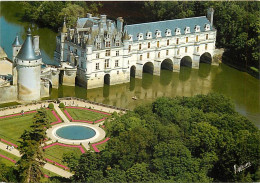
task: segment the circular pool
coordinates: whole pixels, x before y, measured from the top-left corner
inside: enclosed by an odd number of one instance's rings
[[[58,129],[57,128],[56,135],[59,137],[64,139],[73,140],[82,140],[89,139],[95,136],[96,135],[96,131],[94,129],[84,126],[76,125],[73,125],[69,126],[65,126]]]

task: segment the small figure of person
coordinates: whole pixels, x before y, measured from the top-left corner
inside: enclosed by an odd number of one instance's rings
[[[8,144],[6,148],[8,151],[9,147]]]

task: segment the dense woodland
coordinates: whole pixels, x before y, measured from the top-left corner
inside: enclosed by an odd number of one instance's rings
[[[193,97],[159,98],[151,104],[142,105],[131,111],[123,115],[119,115],[115,112],[105,123],[107,132],[107,136],[111,138],[106,145],[106,149],[98,153],[88,151],[78,158],[72,153],[66,153],[63,158],[70,168],[76,174],[69,180],[62,180],[56,177],[49,179],[53,181],[94,182],[138,182],[145,181],[168,182],[200,182],[223,181],[235,181],[239,182],[260,181],[259,161],[260,157],[260,131],[254,124],[234,110],[234,106],[230,100],[219,94],[209,94],[207,95],[198,95]],[[20,149],[24,155],[18,164],[18,168],[8,168],[4,165],[0,165],[0,180],[5,181],[19,181],[29,178],[35,182],[40,176],[40,170],[34,157],[41,157],[41,152],[38,146],[45,137],[43,126],[47,125],[45,119],[41,120],[40,118],[43,113],[39,113],[35,118],[35,122],[31,129],[27,131],[22,135]],[[241,166],[249,162],[252,163],[250,167],[240,172],[234,172],[234,165]],[[29,171],[29,165],[33,165],[34,168]],[[25,172],[31,172],[27,175]]]
[[[208,95],[198,95],[194,97],[160,98],[151,104],[137,107],[134,111],[121,116],[114,114],[110,120],[105,123],[108,132],[106,136],[111,137],[104,151],[100,153],[88,152],[82,155],[77,164],[74,158],[66,158],[66,161],[71,165],[71,169],[76,172],[72,179],[76,182],[137,182],[144,181],[195,182],[226,181],[255,181],[260,179],[259,171],[256,173],[259,166],[260,152],[260,132],[249,120],[234,111],[234,106],[229,99],[217,94],[210,94]],[[234,165],[243,165],[249,161],[253,166],[239,173],[234,174]]]
[[[209,7],[213,7],[215,11],[214,16],[214,25],[217,30],[217,39],[216,46],[219,48],[225,48],[225,53],[222,61],[240,69],[248,71],[255,75],[259,74],[260,60],[260,7],[260,2],[251,2],[245,1],[233,2],[235,1],[221,2],[189,1],[187,2],[180,1],[164,2],[84,2],[51,2],[47,1],[45,2],[21,2],[24,11],[22,16],[24,20],[34,22],[42,26],[45,26],[53,29],[57,31],[62,24],[65,14],[66,16],[69,27],[74,25],[78,17],[85,17],[87,12],[93,13],[94,15],[103,14],[107,14],[110,18],[114,19],[119,16],[123,16],[127,24],[163,20],[199,16],[204,16]]]

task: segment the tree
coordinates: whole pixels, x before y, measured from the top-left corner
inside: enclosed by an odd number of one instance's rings
[[[83,8],[76,4],[72,4],[68,3],[66,7],[62,9],[60,13],[58,15],[59,19],[64,19],[62,18],[66,17],[66,22],[68,26],[74,26],[76,23],[78,17],[84,17],[84,8]]]
[[[103,168],[103,164],[101,160],[100,154],[94,153],[88,151],[85,153],[81,155],[83,156],[80,157],[78,165],[76,167],[76,171],[72,178],[74,181],[79,182],[96,182],[102,179],[103,178],[103,174],[102,170]]]
[[[43,173],[41,169],[45,163],[44,160],[43,154],[43,150],[41,145],[46,137],[45,131],[46,129],[46,125],[48,128],[48,122],[46,118],[46,112],[43,110],[39,110],[34,117],[34,121],[29,130],[25,130],[25,132],[20,136],[21,141],[18,142],[20,143],[19,150],[21,155],[22,155],[20,160],[18,162],[18,170],[21,182],[40,182],[41,177],[43,177]]]

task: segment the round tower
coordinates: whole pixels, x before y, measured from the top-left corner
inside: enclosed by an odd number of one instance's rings
[[[27,37],[15,59],[15,62],[17,73],[18,97],[19,100],[24,101],[28,101],[39,100],[41,95],[40,96],[41,87],[40,82],[41,84],[41,79],[40,79],[42,60],[41,55],[36,55],[33,44],[33,39],[32,37],[30,28],[29,28],[27,33]]]
[[[18,35],[17,35],[12,45],[13,51],[13,62],[15,58],[19,52],[21,48],[21,44],[20,44]]]

